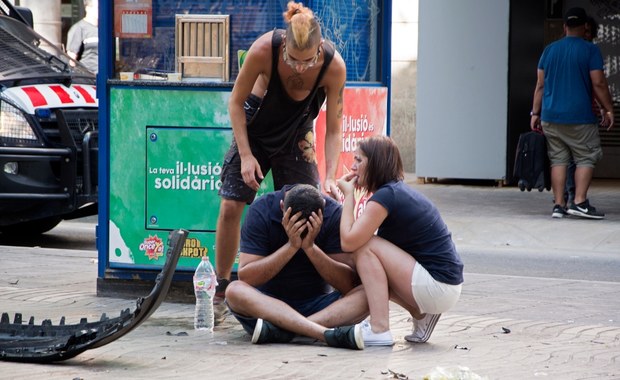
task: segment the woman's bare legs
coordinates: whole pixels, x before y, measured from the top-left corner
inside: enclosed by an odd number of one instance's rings
[[[419,309],[413,297],[411,286],[411,279],[415,262],[412,256],[388,241],[377,236],[373,236],[370,241],[355,252],[354,257],[357,271],[362,281],[367,296],[370,313],[370,321],[373,332],[380,333],[389,330],[389,305],[390,295],[402,306],[406,308],[414,317],[420,316]]]

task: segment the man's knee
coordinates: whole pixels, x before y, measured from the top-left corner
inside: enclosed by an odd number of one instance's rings
[[[245,205],[245,203],[233,200],[222,199],[219,212],[218,219],[224,222],[231,222],[240,221]]]
[[[225,294],[226,302],[231,310],[242,315],[248,315],[248,306],[251,300],[256,299],[257,293],[260,294],[254,287],[240,280],[236,280],[231,282],[230,282],[226,289]]]
[[[248,285],[243,282],[239,280],[236,280],[229,283],[226,289],[225,293],[225,297],[231,308],[235,305],[240,298],[243,298],[239,296]]]

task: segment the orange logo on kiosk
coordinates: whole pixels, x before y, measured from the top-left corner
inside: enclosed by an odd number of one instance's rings
[[[144,251],[149,260],[155,260],[159,259],[159,257],[163,256],[164,247],[162,239],[157,236],[151,236],[150,234],[148,238],[144,239],[143,243],[139,247],[140,251]]]

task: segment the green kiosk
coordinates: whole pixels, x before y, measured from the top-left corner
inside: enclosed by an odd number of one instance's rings
[[[216,224],[219,208],[218,192],[223,158],[232,140],[227,105],[242,54],[260,34],[272,29],[285,27],[282,18],[287,1],[265,0],[174,0],[100,0],[99,44],[100,66],[97,81],[99,104],[99,207],[97,243],[99,263],[97,289],[99,295],[141,295],[148,291],[165,262],[168,232],[181,228],[190,231],[177,266],[171,292],[173,297],[192,296],[191,277],[202,256],[208,255],[214,261]],[[347,81],[342,129],[343,149],[340,162],[339,175],[350,166],[357,141],[372,134],[389,134],[391,0],[318,0],[303,2],[314,10],[322,25],[324,36],[335,44],[347,64]],[[322,155],[325,115],[322,111],[315,123],[317,158],[323,175]],[[273,190],[269,175],[262,185],[258,195]]]

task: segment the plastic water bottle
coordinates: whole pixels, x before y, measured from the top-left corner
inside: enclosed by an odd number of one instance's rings
[[[214,325],[214,317],[213,300],[216,288],[217,282],[215,271],[207,256],[203,256],[201,261],[196,270],[193,279],[194,288],[196,300],[194,326],[196,330],[202,330],[212,332]]]

